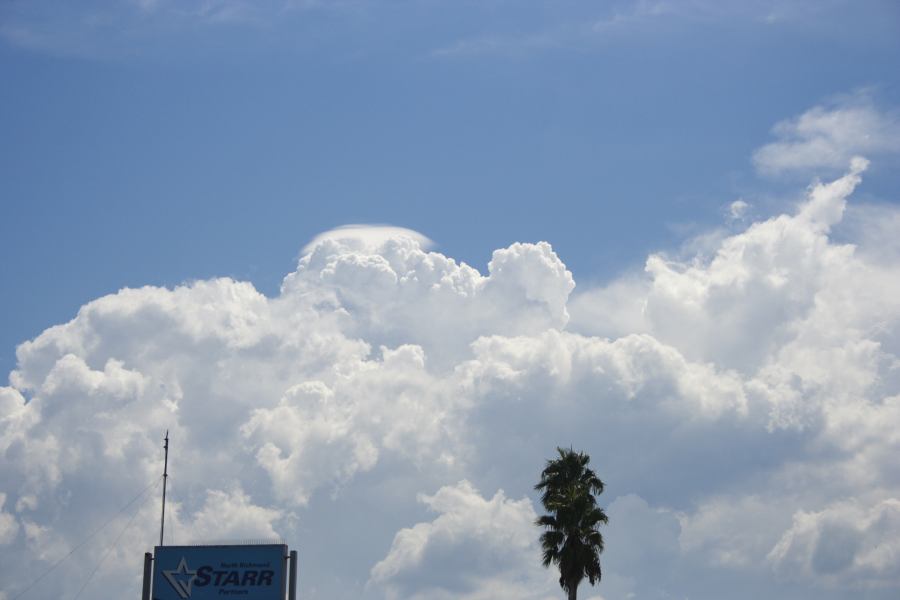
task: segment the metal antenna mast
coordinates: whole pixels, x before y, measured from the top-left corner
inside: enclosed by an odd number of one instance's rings
[[[167,467],[169,443],[168,430],[166,432],[164,447],[165,453],[164,465],[163,482],[162,505],[161,525],[160,532],[160,540],[159,545],[163,546],[164,533],[165,515],[166,494],[167,474]]]

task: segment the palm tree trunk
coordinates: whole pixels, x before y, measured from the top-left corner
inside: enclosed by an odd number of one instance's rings
[[[577,600],[577,584],[573,586],[570,585],[568,592],[568,600]]]

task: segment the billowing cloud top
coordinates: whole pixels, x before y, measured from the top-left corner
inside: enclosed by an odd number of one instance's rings
[[[520,243],[495,251],[485,273],[428,249],[427,238],[405,229],[355,227],[328,232],[310,242],[276,298],[263,296],[249,283],[222,278],[177,287],[126,289],[83,305],[74,319],[20,345],[9,387],[0,387],[0,597],[10,600],[63,556],[79,548],[23,597],[61,597],[100,565],[85,594],[98,599],[138,594],[141,554],[155,543],[162,432],[171,430],[172,444],[168,543],[281,536],[300,549],[304,598],[552,598],[559,594],[554,575],[540,566],[533,519],[540,509],[531,491],[546,457],[560,444],[584,449],[608,487],[604,499],[610,515],[601,591],[603,598],[648,597],[895,597],[900,586],[900,434],[900,268],[895,246],[870,244],[864,234],[851,245],[831,239],[867,163],[859,158],[843,177],[813,186],[797,208],[720,239],[712,255],[676,259],[660,254],[649,256],[644,271],[578,294],[571,274],[548,243]]]

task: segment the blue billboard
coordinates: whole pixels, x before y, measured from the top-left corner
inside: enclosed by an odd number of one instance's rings
[[[286,587],[287,546],[282,544],[265,545],[156,546],[154,558],[152,600],[196,600],[221,599],[232,597],[242,600],[284,600]]]

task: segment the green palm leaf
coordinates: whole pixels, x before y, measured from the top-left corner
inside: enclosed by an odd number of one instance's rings
[[[587,454],[569,449],[557,448],[558,458],[548,460],[535,489],[541,492],[541,502],[548,513],[536,519],[535,524],[545,529],[540,537],[543,564],[546,568],[555,563],[560,571],[560,584],[570,600],[576,600],[578,584],[586,577],[592,586],[602,578],[599,557],[604,548],[603,536],[598,529],[599,525],[608,523],[608,518],[603,509],[597,505],[596,496],[603,492],[604,484],[588,466],[590,459]]]

